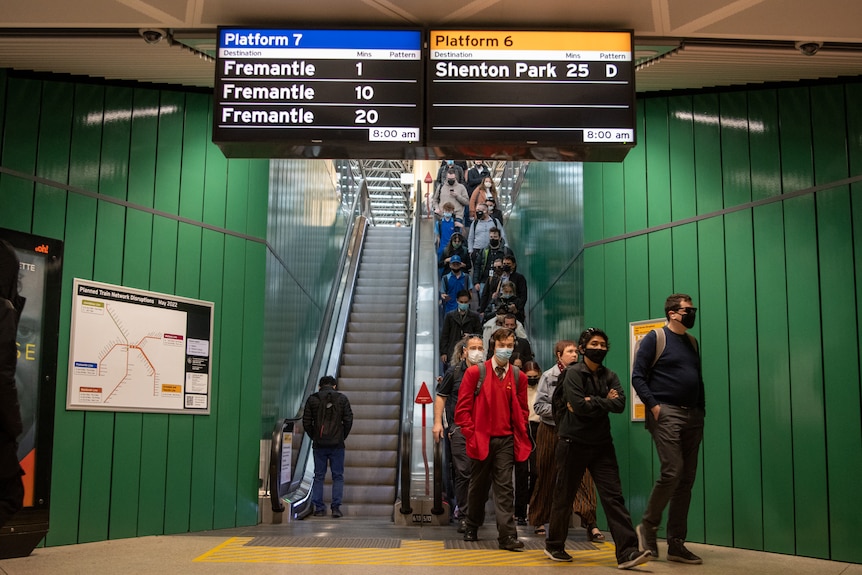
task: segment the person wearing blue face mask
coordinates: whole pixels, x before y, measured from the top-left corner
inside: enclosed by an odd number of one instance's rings
[[[480,334],[482,327],[482,318],[477,312],[470,310],[471,291],[467,289],[462,289],[456,295],[457,309],[449,312],[444,316],[443,324],[441,329],[439,343],[439,351],[444,373],[448,367],[449,360],[452,355],[452,351],[457,342],[466,334]]]
[[[469,368],[464,373],[455,410],[455,422],[460,428],[466,442],[467,453],[472,462],[464,540],[469,542],[478,540],[478,530],[483,524],[489,491],[493,486],[498,547],[509,551],[524,551],[524,544],[518,539],[514,516],[514,495],[513,472],[515,463],[525,461],[533,448],[527,429],[529,411],[527,403],[527,377],[520,369],[510,364],[509,359],[513,353],[515,336],[511,330],[502,328],[495,331],[491,337],[495,345],[495,356],[483,363]]]
[[[455,208],[452,202],[446,202],[442,207],[441,219],[434,222],[435,247],[438,259],[439,259],[443,251],[449,243],[453,234],[457,232],[463,234],[464,228],[462,221],[454,214]]]

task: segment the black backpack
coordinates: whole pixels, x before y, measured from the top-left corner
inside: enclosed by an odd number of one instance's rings
[[[322,445],[338,445],[344,440],[343,411],[342,405],[339,400],[340,393],[332,389],[322,392],[318,392],[319,403],[316,420],[317,436],[317,441]]]

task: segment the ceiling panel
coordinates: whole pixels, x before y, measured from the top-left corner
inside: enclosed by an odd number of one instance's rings
[[[195,86],[213,86],[213,64],[180,47],[185,44],[204,50],[214,48],[217,25],[279,26],[488,27],[510,28],[633,29],[639,56],[647,55],[650,43],[661,47],[651,65],[636,72],[638,91],[665,90],[860,74],[858,62],[862,60],[862,0],[711,0],[473,0],[330,0],[314,2],[289,0],[4,0],[0,28],[0,67]],[[139,27],[168,29],[177,42],[148,45],[138,35]],[[816,56],[807,59],[793,49],[793,41],[813,39],[827,42]],[[677,46],[685,47],[670,56],[659,56]],[[712,42],[730,46],[706,48]]]

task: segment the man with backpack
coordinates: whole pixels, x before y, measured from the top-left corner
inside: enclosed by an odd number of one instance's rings
[[[632,383],[646,410],[646,428],[652,435],[661,465],[660,474],[652,490],[641,523],[636,527],[641,547],[658,557],[656,534],[661,521],[664,508],[668,507],[667,530],[667,560],[689,564],[702,564],[702,559],[686,548],[687,522],[692,490],[697,471],[699,448],[703,438],[705,407],[704,385],[697,340],[686,332],[694,326],[697,309],[689,295],[678,293],[668,297],[665,304],[667,326],[649,333],[641,340],[635,358],[632,373]]]
[[[323,500],[323,490],[327,464],[330,466],[332,478],[332,490],[331,513],[333,518],[341,518],[343,514],[340,508],[342,502],[344,483],[345,440],[348,436],[352,427],[353,415],[350,403],[346,396],[336,390],[336,379],[331,376],[323,376],[319,383],[319,391],[309,396],[303,414],[303,427],[313,440],[312,444],[315,466],[311,500],[314,507],[313,516],[325,516],[326,512]]]
[[[480,364],[484,361],[484,350],[482,337],[474,333],[465,335],[454,348],[450,365],[437,388],[434,404],[434,419],[433,434],[435,442],[444,441],[444,454],[449,486],[447,490],[450,500],[454,490],[454,500],[457,506],[458,532],[463,534],[466,529],[466,516],[468,508],[468,492],[470,480],[471,460],[467,454],[465,439],[459,428],[455,423],[454,414],[460,387],[464,373],[469,367]]]
[[[524,551],[524,544],[518,539],[514,516],[514,495],[513,472],[515,462],[526,461],[532,449],[532,443],[528,434],[527,376],[509,361],[514,349],[514,332],[501,327],[490,336],[495,341],[495,355],[489,360],[470,367],[464,372],[455,410],[455,422],[460,428],[466,442],[466,451],[472,462],[468,499],[465,541],[478,541],[478,528],[483,524],[489,489],[493,486],[499,549],[511,551]]]

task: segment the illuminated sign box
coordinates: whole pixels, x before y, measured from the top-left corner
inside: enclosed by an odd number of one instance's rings
[[[430,30],[428,40],[426,144],[444,157],[563,160],[576,161],[621,161],[635,143],[635,96],[632,35],[630,31],[607,32],[463,30]]]
[[[227,157],[318,158],[353,158],[410,157],[422,142],[423,86],[422,33],[417,30],[324,30],[219,28],[218,34],[213,125],[213,140]]]

